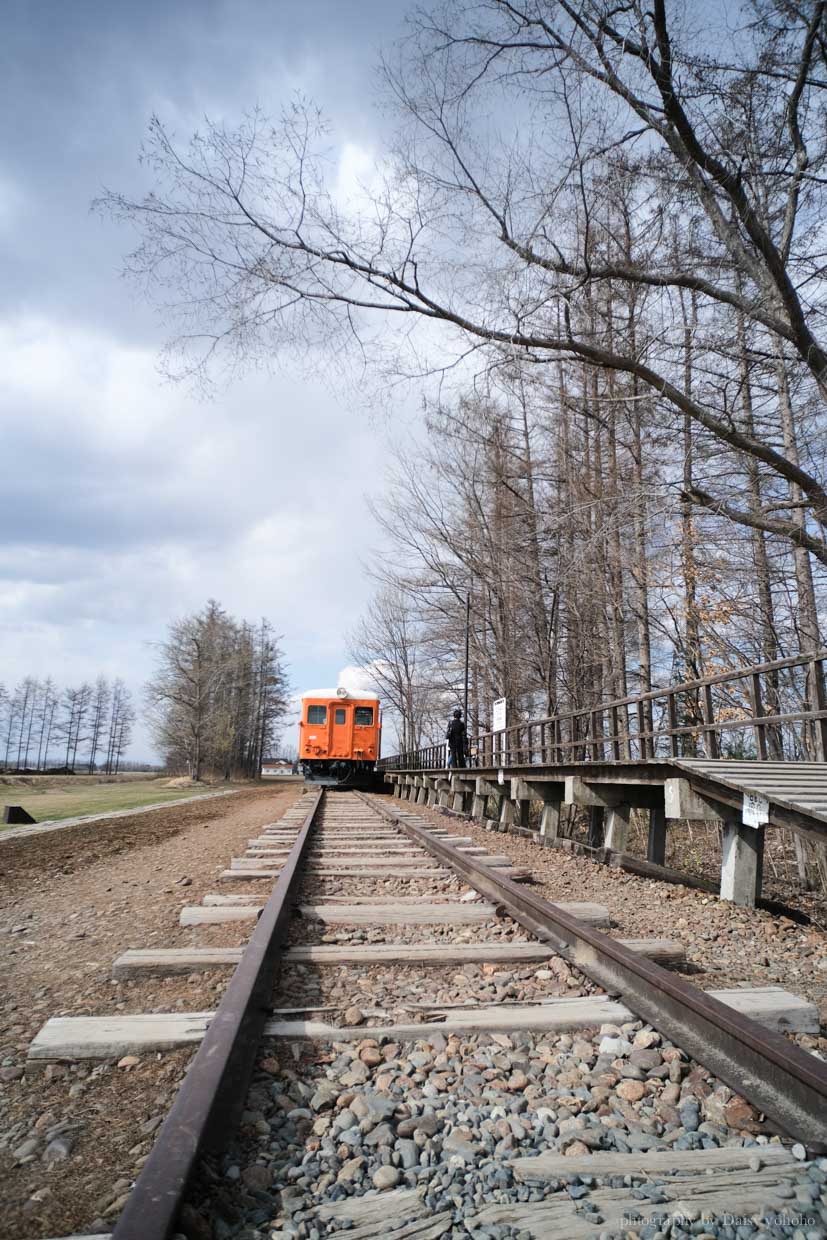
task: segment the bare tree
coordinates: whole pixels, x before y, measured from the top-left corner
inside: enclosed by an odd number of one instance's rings
[[[385,585],[377,592],[367,614],[359,623],[349,639],[350,658],[362,667],[375,685],[385,704],[395,715],[400,746],[404,750],[418,749],[422,744],[424,723],[429,710],[431,691],[427,684],[422,685],[419,667],[419,637],[415,615],[410,601],[398,586]]]
[[[723,473],[714,492],[694,481],[685,498],[745,527],[781,536],[826,564],[827,491],[816,460],[807,462],[758,426],[752,434],[730,417],[713,383],[683,383],[683,328],[672,324],[675,297],[692,292],[699,308],[694,353],[714,369],[722,321],[740,314],[762,341],[780,340],[790,365],[812,380],[823,406],[827,355],[820,339],[823,279],[818,237],[825,183],[824,83],[817,70],[825,35],[824,3],[811,0],[795,8],[768,0],[756,2],[753,22],[728,39],[723,31],[694,31],[662,0],[611,7],[602,0],[482,0],[471,5],[455,0],[432,15],[418,15],[396,61],[385,63],[386,84],[404,122],[382,189],[372,192],[370,214],[341,208],[323,182],[325,126],[312,109],[294,106],[276,127],[255,113],[235,131],[213,124],[181,147],[155,119],[145,154],[159,187],[143,201],[108,193],[102,207],[138,226],[144,237],[130,268],[161,295],[166,281],[187,322],[180,343],[197,349],[197,364],[222,352],[234,367],[263,349],[328,338],[343,328],[364,335],[366,311],[444,323],[470,350],[505,347],[541,364],[558,355],[635,379],[652,412],[663,409],[738,457],[757,461],[774,483],[761,512],[743,504]],[[652,326],[632,349],[628,332],[611,342],[590,332],[588,304],[609,286],[648,295]],[[612,224],[609,198],[622,180],[632,185],[632,244]],[[679,249],[663,221],[676,210],[682,218]],[[489,122],[510,109],[515,125],[507,136]],[[778,490],[795,487],[803,519]]]
[[[147,686],[148,713],[157,743],[173,765],[184,766],[194,779],[200,779],[205,766],[228,778],[234,769],[250,774],[258,773],[265,748],[271,743],[278,722],[286,707],[286,676],[278,643],[267,620],[257,628],[235,621],[213,600],[200,612],[171,623],[166,640],[157,646],[157,670]]]
[[[88,770],[90,774],[94,772],[96,760],[106,726],[106,719],[111,700],[111,688],[107,679],[101,675],[96,680],[93,693],[88,741]]]

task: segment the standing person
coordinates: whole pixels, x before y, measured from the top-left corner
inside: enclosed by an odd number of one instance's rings
[[[465,766],[466,728],[462,718],[462,710],[458,708],[454,710],[452,719],[449,724],[446,734],[449,746],[449,767],[461,768]]]

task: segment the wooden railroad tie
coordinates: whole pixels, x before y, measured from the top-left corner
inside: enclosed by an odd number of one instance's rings
[[[522,965],[545,962],[557,954],[540,943],[451,945],[442,943],[413,945],[400,943],[338,945],[330,944],[290,947],[282,955],[283,964],[350,965],[388,965],[412,963],[435,967],[451,964],[484,963],[504,963]],[[127,951],[114,962],[112,976],[117,980],[146,976],[172,976],[223,968],[234,968],[240,960],[244,949],[238,948],[199,948],[141,949]],[[685,962],[684,944],[671,940],[643,939],[620,939],[621,945],[663,965],[675,965]]]
[[[315,1020],[271,1020],[265,1027],[265,1037],[340,1042],[374,1038],[394,1041],[425,1040],[437,1034],[517,1031],[562,1032],[595,1027],[605,1023],[619,1024],[636,1019],[631,1011],[622,1004],[603,994],[510,1006],[502,1004],[454,1008],[436,1005],[423,1011],[439,1019],[431,1022],[386,1024],[350,1026],[338,1026]],[[85,1017],[59,1017],[48,1020],[29,1046],[28,1061],[31,1066],[40,1062],[108,1058],[133,1053],[164,1051],[201,1041],[214,1012],[193,1012]],[[751,989],[719,990],[707,992],[742,1014],[773,1030],[817,1033],[820,1019],[816,1006],[777,987]]]

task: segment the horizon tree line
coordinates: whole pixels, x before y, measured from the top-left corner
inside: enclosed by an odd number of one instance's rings
[[[131,741],[136,715],[131,692],[120,677],[111,680],[100,674],[95,681],[61,688],[50,675],[42,679],[28,675],[12,690],[0,684],[0,767],[7,773],[51,770],[117,773]]]

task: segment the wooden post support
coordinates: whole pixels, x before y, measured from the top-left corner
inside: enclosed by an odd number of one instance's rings
[[[720,894],[721,898],[742,906],[754,907],[761,890],[765,827],[755,828],[743,824],[738,820],[730,819],[725,822],[724,828]]]
[[[664,809],[660,807],[652,807],[649,812],[649,826],[647,852],[647,860],[659,865],[665,865],[666,843],[666,822]]]
[[[477,775],[474,780],[474,803],[472,811],[472,816],[479,819],[486,830],[492,830],[492,820],[486,816],[488,796],[497,797],[496,803],[499,808],[499,797],[502,791],[499,785],[493,783]]]
[[[501,829],[507,830],[509,826],[513,824],[515,820],[515,806],[513,801],[507,795],[502,795],[500,802],[500,809],[499,818]]]
[[[588,833],[588,843],[589,847],[597,849],[602,848],[604,844],[604,817],[605,811],[603,807],[593,806],[588,811],[589,818]]]
[[[451,785],[453,797],[453,807],[454,811],[463,813],[467,812],[470,796],[475,786],[474,781],[463,777],[454,775],[451,779]]]
[[[556,839],[559,835],[561,803],[559,799],[544,801],[540,824],[540,835],[548,839]]]
[[[629,826],[630,808],[627,804],[609,808],[606,812],[606,821],[604,843],[604,847],[613,851],[622,852],[626,850]]]

